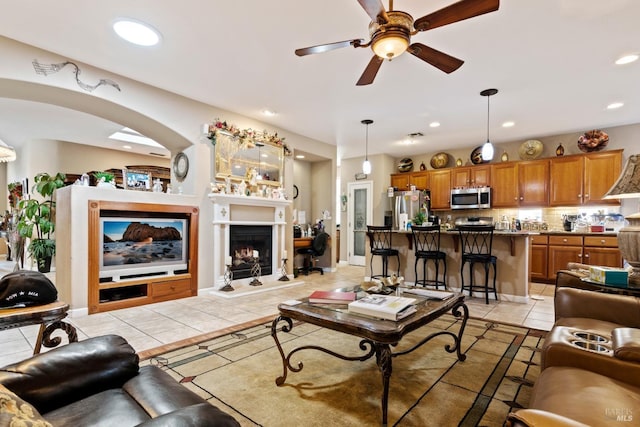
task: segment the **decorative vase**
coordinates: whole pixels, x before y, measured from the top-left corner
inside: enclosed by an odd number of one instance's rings
[[[556,149],[556,156],[563,156],[564,154],[564,148],[561,142]]]
[[[426,166],[425,166],[424,162],[421,162],[420,167],[420,171],[424,171],[426,170]]]
[[[505,162],[509,160],[509,159],[508,155],[506,151],[504,151],[501,157],[501,161]]]

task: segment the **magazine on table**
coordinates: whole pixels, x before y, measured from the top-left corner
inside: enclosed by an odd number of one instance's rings
[[[414,298],[384,295],[370,295],[350,303],[349,302],[348,309],[350,313],[362,314],[389,320],[399,320],[410,315],[417,310],[414,304],[418,301]]]

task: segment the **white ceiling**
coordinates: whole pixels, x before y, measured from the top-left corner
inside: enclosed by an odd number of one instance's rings
[[[91,1],[73,0],[1,0],[0,35],[219,107],[248,116],[339,147],[341,158],[363,156],[365,130],[361,119],[374,119],[369,129],[369,154],[387,153],[395,157],[480,145],[487,137],[487,99],[478,94],[485,88],[497,88],[500,92],[491,98],[491,141],[498,143],[640,122],[640,60],[628,66],[614,66],[614,60],[625,54],[640,52],[640,0],[503,0],[498,11],[415,35],[412,39],[464,60],[463,67],[449,75],[407,54],[383,64],[373,85],[360,87],[354,85],[373,54],[368,48],[348,48],[299,58],[292,53],[297,48],[356,38],[368,39],[369,17],[355,0],[326,0],[319,2],[292,0],[184,0],[180,1],[128,0]],[[12,146],[30,138],[47,138],[102,144],[117,125],[82,114],[26,102],[0,99],[0,138]],[[121,16],[148,22],[161,32],[163,39],[158,47],[142,48],[123,43],[111,30],[112,21]],[[450,0],[396,0],[393,8],[410,13],[416,19],[454,2]],[[400,146],[407,133],[423,132],[413,146]],[[606,110],[611,102],[624,102],[622,109]],[[265,108],[279,112],[271,118],[260,115]],[[512,128],[500,127],[507,120],[516,122]],[[437,129],[428,127],[433,120],[442,123]]]

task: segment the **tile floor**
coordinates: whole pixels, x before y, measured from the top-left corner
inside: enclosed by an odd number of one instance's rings
[[[315,273],[300,277],[304,284],[266,291],[268,284],[258,291],[242,296],[236,296],[244,291],[236,284],[236,291],[220,295],[206,295],[67,319],[76,327],[80,340],[99,335],[114,333],[126,338],[142,356],[168,350],[173,343],[206,334],[222,334],[272,319],[277,313],[277,305],[281,301],[306,297],[315,289],[332,289],[360,284],[363,273],[363,267],[340,265],[335,272]],[[528,304],[490,301],[487,306],[481,298],[467,298],[467,304],[473,317],[500,321],[549,331],[553,323],[553,285],[532,283],[530,292],[533,297]],[[38,330],[38,325],[0,331],[0,366],[31,357]]]

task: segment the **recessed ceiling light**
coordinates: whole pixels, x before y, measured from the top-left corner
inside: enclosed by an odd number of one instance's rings
[[[428,125],[432,128],[435,128],[440,126],[440,123],[438,122],[433,122]]]
[[[150,26],[141,22],[129,19],[120,19],[113,24],[113,28],[118,36],[131,43],[142,46],[153,46],[159,43],[160,37],[160,33]]]
[[[130,149],[128,150],[132,149],[132,146],[128,145],[123,145],[123,147],[121,148],[128,149]]]
[[[615,61],[615,64],[620,65],[625,65],[634,62],[639,59],[640,56],[636,54],[629,54],[631,55],[626,55],[619,58]]]
[[[297,157],[295,158],[299,159],[303,159],[306,157],[303,155],[299,154],[295,156]]]
[[[620,102],[616,102],[609,104],[606,108],[610,110],[615,109],[622,108],[620,107],[624,106],[624,103]]]
[[[263,109],[265,110],[262,110],[262,114],[266,116],[275,116],[277,113],[275,111],[267,109]]]
[[[502,124],[502,127],[513,127],[515,124],[515,122],[511,121],[507,121]]]

